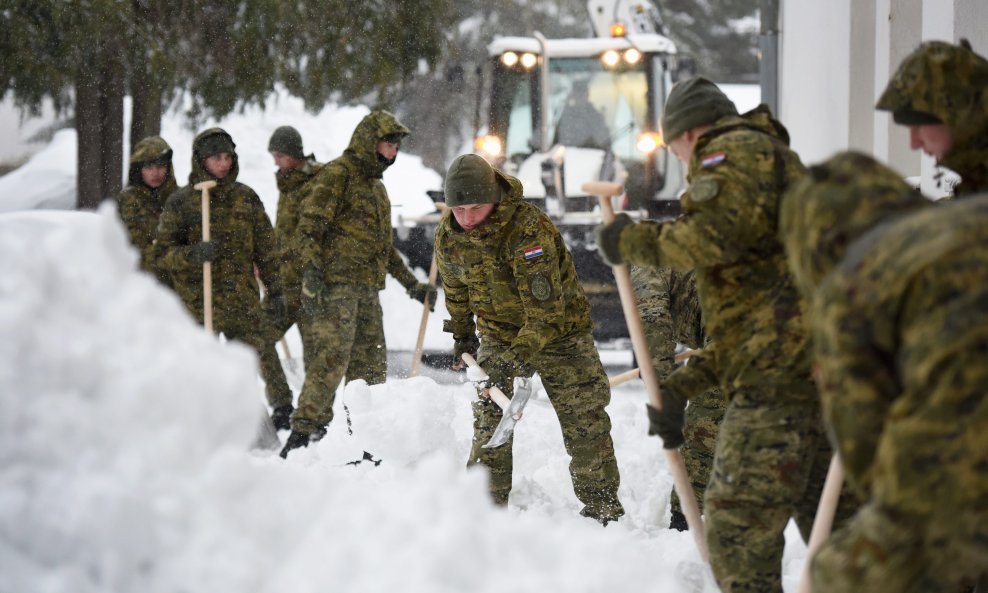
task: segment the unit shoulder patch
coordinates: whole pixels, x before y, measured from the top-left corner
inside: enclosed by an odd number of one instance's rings
[[[715,177],[711,176],[707,176],[697,180],[691,184],[687,192],[690,199],[696,203],[708,201],[716,197],[719,192],[719,183]]]
[[[727,158],[726,152],[722,151],[720,151],[701,157],[701,168],[710,168],[723,163]]]
[[[552,291],[550,283],[544,274],[540,273],[536,273],[531,275],[529,279],[530,290],[534,298],[540,301],[546,301],[551,297]]]

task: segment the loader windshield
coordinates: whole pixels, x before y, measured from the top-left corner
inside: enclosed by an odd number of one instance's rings
[[[549,111],[547,121],[549,143],[591,148],[609,149],[623,161],[643,162],[648,156],[635,148],[639,134],[654,127],[647,125],[649,114],[649,78],[646,72],[649,63],[645,60],[633,65],[605,66],[597,56],[587,57],[553,57],[549,63]],[[503,138],[505,158],[531,154],[538,144],[539,108],[539,78],[537,69],[506,68],[496,62],[491,107],[490,133]]]

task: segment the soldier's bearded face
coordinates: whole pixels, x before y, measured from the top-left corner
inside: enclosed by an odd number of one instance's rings
[[[203,165],[208,172],[217,179],[223,179],[228,175],[232,167],[233,161],[233,156],[229,153],[220,153],[208,157],[203,161]]]
[[[910,146],[912,150],[920,149],[927,154],[933,156],[939,160],[943,159],[949,153],[953,146],[953,136],[948,126],[944,124],[930,124],[928,125],[922,125],[910,126]]]
[[[472,205],[459,206],[451,208],[454,217],[458,224],[466,231],[472,230],[484,222],[494,209],[495,204],[470,204]]]
[[[156,189],[164,183],[167,173],[167,165],[159,164],[154,165],[146,165],[141,168],[141,174],[142,180],[150,189]]]

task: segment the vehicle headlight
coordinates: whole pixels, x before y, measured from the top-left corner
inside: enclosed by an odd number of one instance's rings
[[[663,146],[663,140],[661,134],[657,132],[646,132],[639,135],[636,144],[636,148],[641,152],[647,154],[651,154],[659,148]]]
[[[474,143],[474,149],[480,154],[489,158],[499,158],[502,156],[503,146],[499,137],[492,135],[486,135],[475,138]]]

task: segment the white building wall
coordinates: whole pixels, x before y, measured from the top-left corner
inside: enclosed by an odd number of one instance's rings
[[[824,160],[836,152],[850,148],[870,153],[908,176],[922,176],[921,188],[930,195],[943,195],[934,180],[936,169],[933,160],[910,149],[908,130],[893,123],[889,115],[874,110],[875,102],[899,64],[921,41],[935,39],[956,42],[962,37],[968,38],[978,53],[988,57],[988,0],[834,0],[826,2],[815,0],[780,0],[780,66],[779,117],[790,131],[793,146],[808,164]]]

